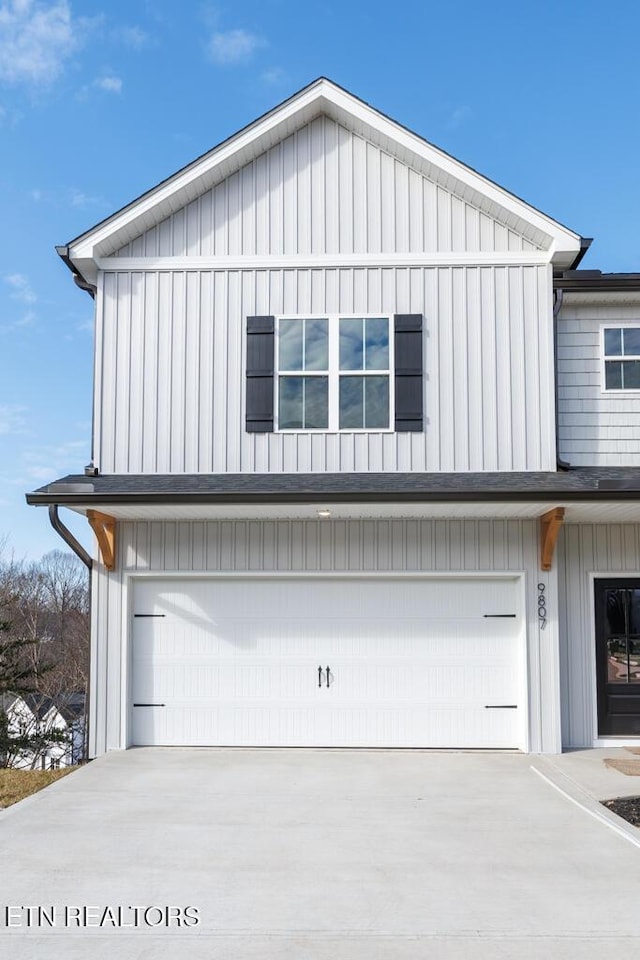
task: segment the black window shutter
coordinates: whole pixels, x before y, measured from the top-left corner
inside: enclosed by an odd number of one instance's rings
[[[275,325],[273,316],[252,316],[247,318],[246,389],[246,431],[264,433],[273,431],[274,388],[274,333]]]
[[[423,318],[421,314],[394,315],[395,351],[395,432],[423,432]]]

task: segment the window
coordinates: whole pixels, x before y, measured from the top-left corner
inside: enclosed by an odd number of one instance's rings
[[[266,434],[275,431],[371,431],[422,432],[424,428],[423,339],[423,316],[419,314],[396,314],[390,316],[356,317],[333,315],[306,317],[251,315],[246,317],[246,383],[245,430],[252,434]]]
[[[604,390],[640,390],[640,326],[606,327],[603,332],[604,354]]]
[[[389,430],[391,425],[392,348],[389,317],[328,317],[280,318],[277,322],[277,421],[279,430]]]

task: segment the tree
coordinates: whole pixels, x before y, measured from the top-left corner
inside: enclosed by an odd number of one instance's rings
[[[3,560],[0,552],[0,763],[15,762],[28,756],[34,758],[34,763],[53,746],[68,741],[68,733],[62,734],[54,717],[62,714],[74,720],[76,727],[84,728],[84,721],[77,711],[84,701],[88,679],[89,641],[89,597],[87,572],[75,556],[61,551],[47,553],[39,562],[29,564]],[[14,715],[7,717],[8,698],[2,695],[20,696],[29,702],[34,719],[32,724],[22,715],[18,724]]]

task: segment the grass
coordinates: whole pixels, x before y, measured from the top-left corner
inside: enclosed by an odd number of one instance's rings
[[[76,767],[70,767],[58,770],[26,770],[0,769],[0,809],[7,807],[35,793],[76,769]]]

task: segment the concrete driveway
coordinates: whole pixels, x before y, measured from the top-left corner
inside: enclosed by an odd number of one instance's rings
[[[407,960],[415,958],[528,958],[636,960],[640,953],[640,848],[568,800],[530,768],[545,762],[517,754],[359,751],[141,749],[109,755],[0,815],[1,894],[0,956],[23,958],[120,958],[236,960]],[[175,926],[187,905],[198,909],[199,925]],[[32,928],[27,927],[27,906],[44,906],[55,925],[31,910]],[[69,926],[81,907],[90,907],[86,927]],[[119,925],[134,922],[133,906],[140,907],[137,927]],[[175,907],[168,927],[166,907]]]

